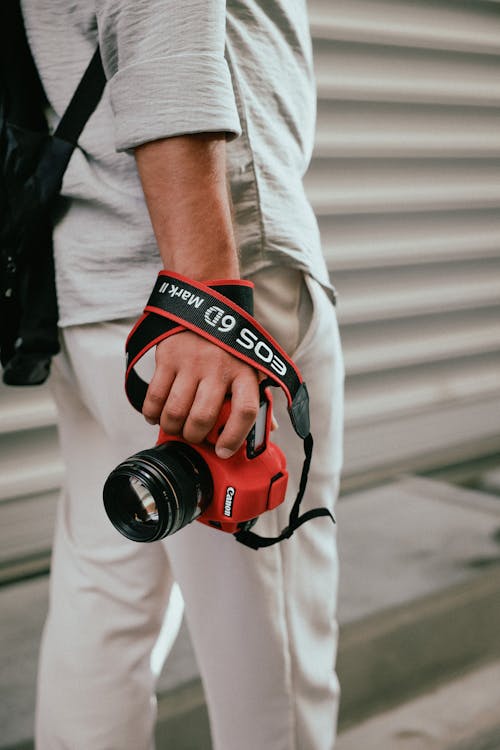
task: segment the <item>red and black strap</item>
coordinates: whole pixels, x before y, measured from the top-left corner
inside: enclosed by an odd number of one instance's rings
[[[313,441],[310,431],[308,392],[299,370],[287,354],[265,329],[253,317],[253,283],[241,280],[220,280],[203,283],[192,280],[175,273],[162,271],[159,275],[143,314],[130,333],[126,343],[127,363],[125,386],[129,402],[141,412],[148,386],[134,370],[136,364],[148,350],[170,336],[188,329],[209,340],[266,375],[264,385],[280,386],[286,395],[291,422],[298,436],[304,440],[305,457],[298,494],[291,511],[289,524],[277,538],[263,538],[247,529],[234,534],[238,541],[255,549],[273,544],[291,536],[294,530],[311,518],[328,515],[336,522],[329,510],[325,508],[311,510],[299,517],[299,506],[305,491],[312,453]]]
[[[298,369],[281,347],[248,311],[252,283],[244,281],[217,281],[206,283],[196,282],[174,273],[161,271],[145,308],[144,314],[132,331],[127,342],[127,395],[133,406],[140,411],[148,386],[132,373],[135,364],[149,348],[182,329],[189,329],[204,337],[265,374],[272,385],[281,386],[287,398],[289,413],[295,430],[302,439],[310,433],[307,389]]]

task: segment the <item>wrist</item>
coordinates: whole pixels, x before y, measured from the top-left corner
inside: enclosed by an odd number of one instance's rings
[[[204,282],[214,279],[240,279],[239,259],[235,245],[219,245],[214,247],[210,244],[205,243],[200,247],[193,243],[186,247],[182,244],[177,246],[175,252],[162,253],[164,269],[181,275],[199,282]]]
[[[202,195],[192,196],[189,205],[180,207],[175,214],[171,213],[169,221],[156,229],[158,244],[164,268],[201,281],[212,278],[239,278],[240,274],[238,252],[232,221],[230,206],[226,196],[220,200],[216,199],[207,190],[202,201]]]
[[[205,292],[216,292],[241,307],[249,314],[253,316],[253,295],[254,285],[252,281],[238,278],[222,278],[198,280],[170,269],[160,271],[154,285],[152,292],[145,309],[151,305],[155,306],[158,303],[152,302],[152,298],[163,299],[164,294],[166,299],[179,300],[177,304],[190,306],[194,303],[197,309],[203,303],[203,299],[200,300],[199,295]],[[217,319],[220,317],[221,311],[211,310]]]

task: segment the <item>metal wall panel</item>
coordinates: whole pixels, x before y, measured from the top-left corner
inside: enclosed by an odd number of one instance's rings
[[[319,94],[317,144],[306,184],[317,214],[331,275],[340,297],[338,310],[346,362],[346,484],[360,475],[375,476],[469,458],[500,448],[500,4],[493,2],[358,0],[313,0],[310,4]]]
[[[338,311],[346,358],[346,482],[459,460],[500,450],[500,5],[495,2],[409,0],[310,0],[310,17],[313,34],[319,97],[317,142],[306,185],[318,217],[331,275],[340,295]],[[4,554],[0,566],[8,566],[16,556],[31,548],[41,559],[50,542],[50,523],[63,470],[57,447],[54,409],[47,389],[0,389],[0,495]],[[44,522],[36,521],[37,506]]]

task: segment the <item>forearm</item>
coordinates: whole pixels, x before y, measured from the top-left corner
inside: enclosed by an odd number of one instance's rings
[[[164,267],[198,280],[239,278],[238,258],[232,223],[230,198],[227,190],[224,134],[187,135],[149,142],[135,148],[136,161]],[[160,343],[156,351],[156,368],[144,404],[143,413],[151,423],[159,422],[166,434],[180,434],[191,443],[201,442],[213,427],[228,393],[232,394],[231,414],[217,442],[216,451],[220,457],[227,458],[241,445],[255,420],[259,401],[257,372],[217,346],[188,331],[181,336],[173,336]]]
[[[203,133],[161,139],[138,146],[135,150],[136,161],[153,227],[164,267],[198,280],[239,277],[238,255],[231,214],[231,204],[226,175],[226,141],[224,133]]]

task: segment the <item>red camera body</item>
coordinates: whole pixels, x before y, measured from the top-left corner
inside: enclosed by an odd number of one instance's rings
[[[230,399],[225,401],[216,424],[207,436],[206,441],[195,446],[180,438],[171,436],[160,430],[157,446],[168,442],[180,442],[194,448],[207,464],[212,478],[213,490],[211,499],[201,507],[201,513],[195,520],[229,533],[236,533],[243,524],[276,507],[284,501],[288,478],[285,455],[278,446],[270,441],[272,410],[272,397],[267,387],[263,393],[258,416],[255,424],[241,448],[229,459],[221,459],[216,455],[214,446],[229,416],[231,405]]]

